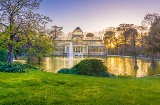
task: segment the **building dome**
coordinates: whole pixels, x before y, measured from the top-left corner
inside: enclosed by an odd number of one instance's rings
[[[82,30],[78,27],[73,31],[72,35],[75,36],[83,36],[83,34]]]

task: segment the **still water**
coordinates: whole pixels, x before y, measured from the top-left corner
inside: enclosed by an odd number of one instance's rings
[[[99,57],[79,58],[75,58],[72,60],[67,59],[69,58],[57,57],[46,57],[42,65],[39,66],[41,68],[39,69],[44,69],[44,71],[51,72],[56,72],[61,69],[64,68],[70,68],[79,62],[84,59],[93,59],[91,58],[99,59],[103,61],[105,66],[107,67],[109,72],[114,74],[117,75],[127,75],[134,76],[138,77],[151,76],[155,75],[160,74],[160,61],[157,61],[157,67],[152,68],[151,66],[150,68],[150,60],[148,59],[138,59],[138,65],[139,69],[138,70],[134,70],[134,60],[130,57],[110,57],[104,58],[106,57]],[[37,65],[34,64],[34,66],[37,66]]]

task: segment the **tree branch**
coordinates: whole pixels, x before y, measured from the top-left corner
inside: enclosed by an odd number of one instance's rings
[[[3,23],[0,23],[0,25],[7,27],[8,26]]]

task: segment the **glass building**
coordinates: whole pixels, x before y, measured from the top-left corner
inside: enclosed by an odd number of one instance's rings
[[[88,37],[84,36],[83,32],[78,26],[73,32],[71,36],[67,37],[60,37],[55,39],[55,40],[57,43],[56,54],[59,55],[67,55],[69,52],[69,43],[72,42],[73,48],[73,53],[76,54],[80,53],[84,55],[105,55],[106,53],[106,48],[102,41],[104,41],[98,37]]]

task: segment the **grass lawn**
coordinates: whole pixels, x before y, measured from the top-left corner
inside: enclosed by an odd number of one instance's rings
[[[0,72],[0,105],[56,105],[138,105],[157,105],[160,101],[160,77],[135,78],[107,78],[86,76],[63,74],[59,74],[44,72],[36,70],[30,70],[26,73],[4,73]]]

